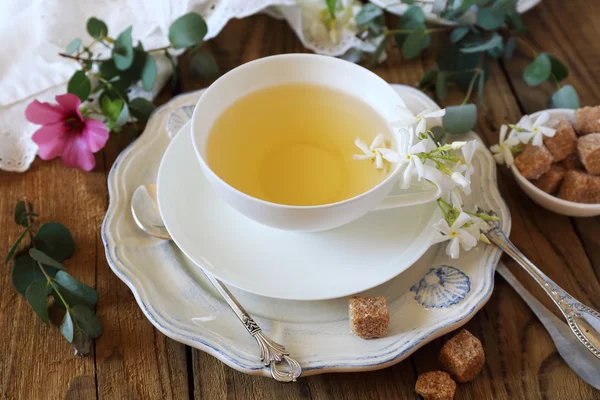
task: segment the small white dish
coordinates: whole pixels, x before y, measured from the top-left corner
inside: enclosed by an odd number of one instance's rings
[[[527,195],[537,204],[555,213],[567,216],[576,217],[591,217],[600,215],[600,204],[586,204],[573,202],[561,199],[553,195],[548,194],[537,187],[522,175],[514,163],[511,170],[518,184]],[[575,111],[570,109],[550,109],[537,112],[530,115],[534,121],[542,112],[548,112],[552,119],[567,118],[571,123],[575,123]]]
[[[235,296],[272,339],[284,344],[303,367],[303,376],[334,372],[354,372],[381,369],[402,361],[428,342],[463,325],[487,302],[493,289],[495,267],[501,254],[500,249],[482,243],[456,260],[451,260],[444,254],[445,244],[436,245],[408,270],[385,284],[369,290],[365,295],[386,296],[391,319],[387,337],[374,340],[361,340],[350,333],[346,298],[316,302],[276,300],[255,295],[230,287]],[[102,236],[109,265],[113,271],[131,290],[143,313],[155,327],[170,338],[209,353],[231,367],[248,374],[271,376],[262,364],[254,341],[241,326],[236,317],[200,271],[173,243],[153,238],[138,228],[130,211],[131,198],[138,185],[155,182],[159,163],[173,135],[167,131],[168,116],[180,107],[195,104],[203,91],[178,96],[156,110],[151,117],[143,134],[119,155],[112,168],[108,180],[110,202],[102,228]],[[472,203],[495,210],[501,218],[503,230],[508,233],[511,229],[509,212],[497,189],[495,163],[488,151],[483,149],[475,156]],[[406,99],[431,101],[423,94],[406,86],[392,85]],[[472,133],[458,140],[478,138]]]

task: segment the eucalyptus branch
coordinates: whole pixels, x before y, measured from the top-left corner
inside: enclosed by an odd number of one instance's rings
[[[410,34],[417,30],[418,29],[394,29],[390,30],[386,28],[385,30],[384,28],[384,35],[386,36],[398,34]],[[440,32],[447,32],[453,29],[451,28],[453,27],[443,27],[441,28],[433,28],[425,29],[425,34]]]
[[[81,57],[77,55],[70,55],[62,52],[57,54],[60,56],[66,58],[75,60],[81,63],[86,62],[99,63],[103,62],[110,61],[110,58],[104,59],[97,59],[87,58]]]

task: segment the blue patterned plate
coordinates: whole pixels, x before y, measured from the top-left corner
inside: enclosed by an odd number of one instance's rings
[[[500,255],[498,248],[480,243],[477,247],[453,261],[445,255],[445,244],[435,245],[414,265],[397,277],[364,293],[388,297],[391,324],[386,338],[364,341],[352,335],[349,328],[346,298],[322,301],[298,301],[269,299],[231,288],[232,292],[273,340],[283,344],[301,364],[306,375],[330,372],[374,370],[392,365],[404,359],[426,343],[464,324],[485,304],[493,289],[493,274]],[[194,92],[177,97],[158,109],[152,116],[144,133],[119,156],[112,169],[108,181],[110,201],[102,231],[108,262],[114,273],[128,285],[145,315],[156,328],[173,339],[208,352],[230,366],[245,373],[269,376],[260,361],[256,344],[202,274],[173,244],[147,236],[137,228],[129,211],[129,203],[133,192],[139,184],[155,182],[158,166],[171,137],[168,130],[169,119],[173,111],[183,106],[193,106],[202,92]],[[497,189],[494,160],[486,149],[478,152],[474,160],[473,204],[494,209],[502,218],[504,231],[510,228],[509,212]],[[394,85],[407,104],[417,104],[424,109],[434,103],[421,92],[406,86]],[[473,132],[464,139],[478,137]]]

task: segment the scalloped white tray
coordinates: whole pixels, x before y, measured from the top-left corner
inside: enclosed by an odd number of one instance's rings
[[[322,301],[302,301],[276,300],[255,295],[230,287],[234,294],[272,339],[284,345],[303,367],[303,376],[327,372],[374,370],[392,365],[406,358],[424,344],[466,323],[485,303],[492,293],[494,271],[501,252],[493,246],[481,244],[455,261],[446,258],[443,244],[434,246],[416,263],[400,275],[384,284],[367,291],[366,295],[382,295],[387,297],[390,311],[391,324],[386,338],[365,341],[354,336],[349,331],[346,298]],[[176,97],[153,114],[143,134],[119,156],[112,168],[108,181],[110,203],[102,229],[107,259],[114,273],[129,286],[142,310],[152,324],[169,337],[207,352],[239,371],[252,374],[270,376],[260,361],[256,344],[196,266],[185,257],[174,244],[149,237],[137,228],[129,211],[129,203],[133,192],[139,184],[155,182],[158,166],[172,135],[167,127],[174,133],[183,125],[202,91]],[[508,232],[510,225],[509,212],[497,189],[494,160],[486,149],[476,154],[472,203],[494,209],[501,216],[504,230]],[[407,102],[419,101],[425,106],[432,101],[421,92],[407,86],[392,85]],[[469,138],[477,138],[472,132]]]

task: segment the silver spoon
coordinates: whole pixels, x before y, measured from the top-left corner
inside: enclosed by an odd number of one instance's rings
[[[261,360],[270,370],[272,377],[278,382],[295,382],[302,372],[300,364],[287,353],[284,346],[277,343],[266,336],[258,325],[249,315],[224,284],[208,273],[202,270],[207,277],[228,304],[249,333],[253,336],[259,345]],[[138,186],[133,195],[131,202],[131,211],[134,219],[139,228],[150,235],[163,240],[172,240],[162,221],[156,202],[156,185],[152,184]]]
[[[572,333],[568,326],[551,312],[529,292],[523,286],[512,274],[504,264],[500,262],[497,267],[496,272],[502,276],[525,301],[544,326],[551,337],[559,353],[570,368],[587,383],[596,389],[600,389],[600,361],[574,338]]]
[[[509,240],[501,229],[497,221],[489,222],[490,228],[484,232],[488,239],[512,258],[526,270],[543,289],[560,310],[566,319],[568,325],[572,332],[577,338],[596,358],[600,359],[600,313],[593,309],[583,304],[574,298],[542,272],[529,260],[525,257],[517,247]],[[491,211],[489,215],[494,215]]]

